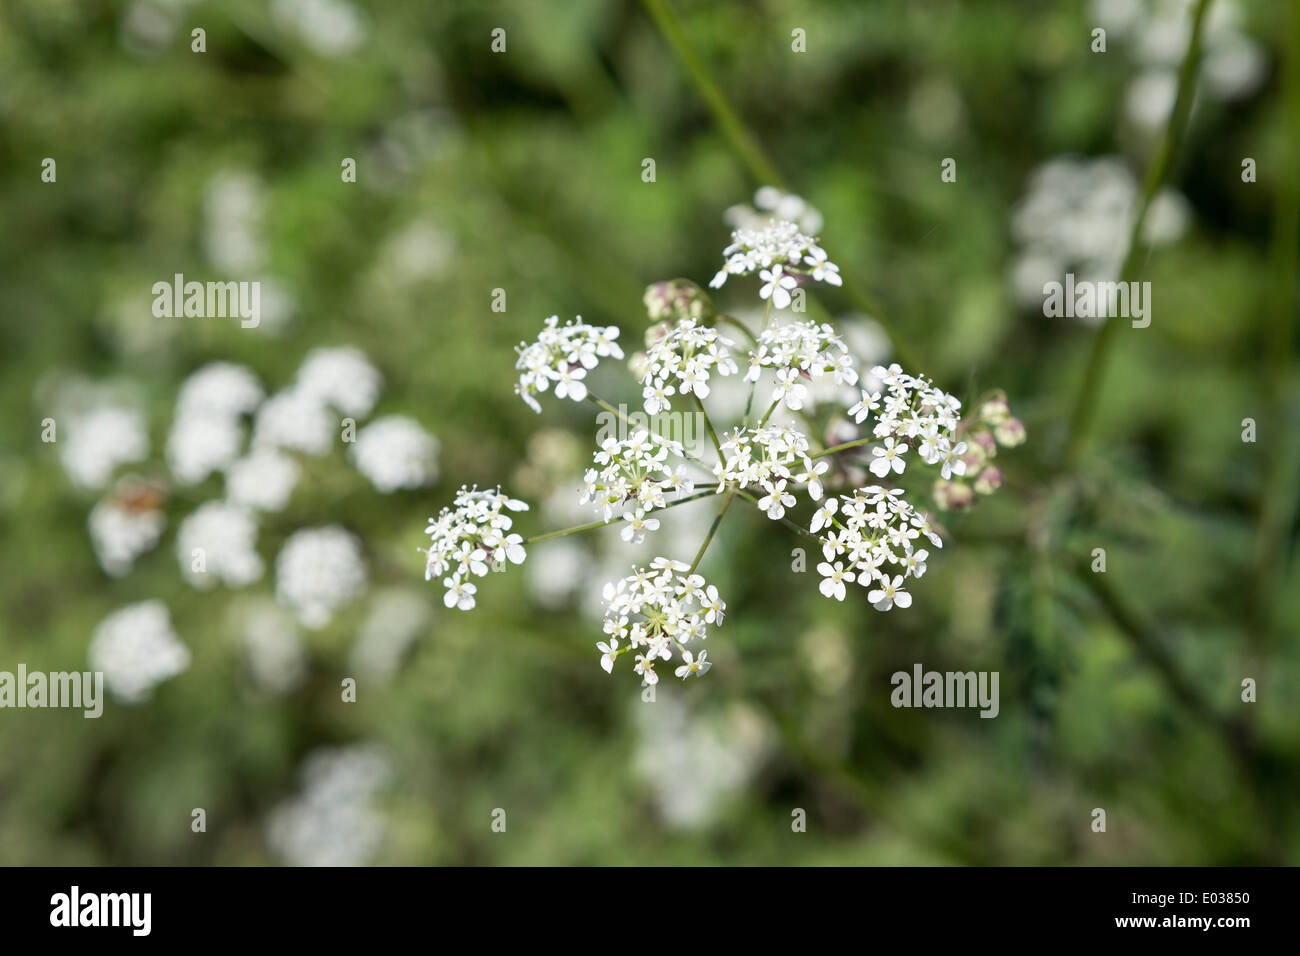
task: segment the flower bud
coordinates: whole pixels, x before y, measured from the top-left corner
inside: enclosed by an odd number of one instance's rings
[[[962,481],[955,481],[940,479],[935,482],[932,491],[932,496],[938,508],[943,511],[958,510],[963,510],[970,506],[976,497],[968,484]]]
[[[991,494],[999,488],[1003,481],[1003,474],[1000,469],[991,465],[982,470],[976,478],[974,484],[974,490],[977,494],[984,495]]]
[[[713,316],[716,311],[708,294],[695,283],[686,279],[679,278],[655,283],[647,287],[643,299],[649,318],[653,321],[671,320],[675,321],[685,318],[703,319]]]
[[[1006,447],[1012,447],[1022,444],[1026,439],[1026,431],[1020,419],[1009,417],[994,428],[994,435],[998,443]]]
[[[996,425],[1004,421],[1010,414],[1010,409],[1005,397],[998,395],[991,398],[981,406],[978,414],[980,419],[990,425]]]

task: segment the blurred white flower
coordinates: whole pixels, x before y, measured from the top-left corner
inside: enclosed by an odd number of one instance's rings
[[[365,589],[367,576],[359,542],[355,536],[339,526],[299,530],[290,536],[283,546],[276,560],[277,599],[294,609],[303,625],[314,630],[322,628],[329,623],[335,611],[355,598]]]
[[[205,590],[213,588],[220,581],[231,587],[242,587],[260,579],[264,570],[264,563],[255,548],[257,525],[251,514],[241,507],[222,501],[211,501],[202,505],[182,522],[177,533],[177,555],[183,576],[195,588]]]
[[[168,436],[165,453],[168,465],[177,482],[183,485],[191,485],[202,481],[214,472],[223,469],[238,456],[244,440],[243,429],[237,419],[208,414],[191,413],[178,415],[173,422]]]
[[[350,658],[353,668],[358,672],[380,681],[388,681],[395,675],[407,650],[417,638],[426,633],[432,620],[433,610],[430,604],[421,594],[399,588],[388,588],[375,592]]]
[[[261,268],[268,258],[262,233],[263,204],[261,179],[253,173],[242,170],[222,170],[210,180],[206,188],[204,229],[202,243],[208,259],[220,271],[234,275],[245,275]]]
[[[135,559],[156,545],[166,525],[166,518],[161,506],[165,495],[158,486],[134,477],[120,479],[111,494],[95,505],[88,517],[88,528],[96,557],[105,572],[114,577],[122,577],[132,569]]]
[[[198,415],[233,418],[253,412],[266,395],[255,375],[247,367],[227,362],[213,362],[205,365],[188,376],[179,389],[176,405],[176,418]]]
[[[330,406],[347,416],[365,416],[370,412],[378,398],[382,385],[382,376],[359,349],[349,346],[312,349],[307,355],[298,371],[294,388],[296,393],[318,403]]]
[[[638,738],[633,757],[634,773],[651,792],[656,811],[667,827],[684,830],[704,828],[717,820],[727,801],[739,792],[756,774],[772,744],[771,732],[758,715],[745,705],[735,705],[721,712],[707,715],[692,714],[672,690],[658,687],[654,706],[636,701],[635,716]]]
[[[364,12],[346,0],[274,0],[272,10],[277,21],[285,28],[294,31],[302,41],[320,55],[331,57],[345,55],[357,49],[365,40],[368,30],[368,23]]]
[[[307,674],[308,658],[293,615],[268,598],[260,596],[233,606],[231,616],[234,633],[254,684],[261,690],[274,694],[286,693],[299,686]]]
[[[134,408],[108,405],[94,408],[73,416],[61,425],[58,444],[61,462],[70,479],[82,488],[97,489],[106,485],[117,465],[141,461],[149,454],[149,441],[143,414]]]
[[[286,505],[299,478],[299,466],[291,457],[271,447],[254,448],[246,457],[232,463],[226,470],[226,494],[231,502],[255,510],[273,512],[281,511]]]
[[[125,703],[138,703],[148,699],[156,685],[186,670],[191,660],[190,652],[178,639],[172,628],[168,611],[161,601],[155,599],[123,607],[107,616],[96,629],[88,648],[88,664],[92,671],[102,671],[108,690]]]
[[[283,801],[272,811],[267,823],[267,840],[271,850],[286,863],[296,866],[358,866],[369,862],[379,847],[384,834],[384,820],[373,804],[392,776],[391,762],[377,747],[365,745],[319,749],[310,754],[302,766],[302,793]]]
[[[377,419],[359,431],[349,450],[352,461],[380,492],[391,493],[398,490],[422,487],[432,483],[437,477],[437,455],[440,443],[414,420],[405,416],[395,415]]]
[[[281,448],[299,451],[315,456],[325,455],[333,444],[338,420],[319,399],[295,387],[273,394],[258,410],[255,419],[252,443],[255,448]]]

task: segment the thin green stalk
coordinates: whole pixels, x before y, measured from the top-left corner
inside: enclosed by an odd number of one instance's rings
[[[792,530],[801,535],[820,543],[821,539],[789,519],[784,517],[777,520]],[[757,498],[743,489],[737,489],[737,494],[752,504],[757,508],[759,503]]]
[[[1181,67],[1175,103],[1156,155],[1147,170],[1141,202],[1131,227],[1127,249],[1118,281],[1124,284],[1132,281],[1143,252],[1142,231],[1150,205],[1169,172],[1185,133],[1193,101],[1203,28],[1207,12],[1213,0],[1199,0],[1193,15],[1191,39]],[[1113,316],[1104,323],[1095,336],[1069,423],[1068,439],[1062,461],[1064,469],[1072,466],[1085,446],[1100,404],[1102,383],[1120,320]]]
[[[542,534],[525,539],[524,544],[531,544],[555,538],[597,529],[608,525],[614,522],[601,519],[591,522]],[[718,493],[714,490],[698,492],[686,497],[677,499],[667,503],[663,508],[655,509],[660,511],[675,507],[701,498],[713,496]]]
[[[852,448],[872,443],[878,441],[877,437],[870,436],[833,446],[810,456],[815,459],[827,456]]]
[[[687,573],[688,576],[694,573],[701,561],[736,493],[736,489],[732,488],[727,493],[724,501],[710,527],[706,536]]]
[[[713,78],[704,62],[695,54],[675,13],[666,0],[642,0],[644,6],[681,64],[731,146],[758,185],[772,185],[789,192],[789,187],[759,143],[748,131],[739,115]],[[869,314],[881,327],[890,339],[899,362],[909,368],[917,368],[914,356],[902,341],[878,303],[849,276],[843,279],[844,292],[859,310]]]
[[[707,413],[699,396],[692,390],[692,397],[703,419],[708,432],[719,457],[719,462],[725,462],[725,457],[719,440],[714,427]]]
[[[727,323],[734,326],[744,333],[753,345],[757,346],[758,340],[745,324],[730,315],[723,314],[719,314],[715,321],[719,323]]]
[[[758,427],[761,428],[769,419],[781,402],[780,398],[774,400],[758,423]]]

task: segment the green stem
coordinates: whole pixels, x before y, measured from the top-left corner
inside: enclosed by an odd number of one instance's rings
[[[1193,19],[1191,38],[1180,72],[1175,103],[1157,153],[1147,170],[1141,202],[1131,227],[1127,250],[1118,279],[1122,285],[1132,281],[1143,251],[1141,237],[1149,207],[1168,173],[1184,136],[1192,104],[1204,21],[1212,0],[1199,0]],[[1084,448],[1101,400],[1101,389],[1105,370],[1120,319],[1113,317],[1106,321],[1095,336],[1069,423],[1068,439],[1062,461],[1064,469],[1072,466]]]
[[[736,489],[732,488],[727,493],[724,501],[709,529],[706,536],[687,573],[687,577],[694,573],[700,563],[736,493]]]
[[[762,427],[768,420],[781,402],[780,398],[774,400],[762,418],[758,423],[758,427]]]
[[[723,314],[719,314],[716,319],[717,322],[730,324],[734,326],[744,333],[749,340],[756,346],[758,345],[758,340],[745,324],[730,315]]]
[[[841,451],[875,442],[880,440],[873,436],[869,436],[833,446],[810,456],[814,459],[831,455]]]
[[[714,427],[707,413],[699,396],[692,390],[692,397],[703,419],[708,432],[719,457],[719,461],[725,463],[725,457],[719,440]]]
[[[821,544],[821,539],[807,530],[803,528],[788,518],[783,517],[777,520],[799,534],[817,542]],[[737,494],[754,505],[757,509],[759,504],[758,499],[743,489],[738,489]]]
[[[606,401],[595,395],[589,390],[587,396],[588,400],[617,417],[630,427],[641,427],[634,424],[626,414]],[[712,469],[702,461],[686,452],[683,447],[681,455],[683,459],[712,474]],[[658,437],[665,438],[651,427],[649,416],[647,416],[647,429]]]
[[[745,126],[690,45],[675,14],[665,0],[643,0],[643,4],[684,68],[724,134],[754,177],[762,184],[771,184],[788,191],[784,181]]]
[[[725,95],[714,81],[706,66],[694,52],[676,15],[666,0],[642,0],[643,4],[681,64],[731,146],[758,185],[773,185],[787,192],[789,188],[756,139],[751,135]],[[910,369],[916,369],[915,358],[902,341],[878,303],[848,275],[843,280],[843,290],[858,310],[866,313],[880,325],[890,339],[899,362]]]
[[[615,522],[608,520],[601,519],[596,521],[535,536],[525,539],[524,543],[529,545],[550,539],[597,529]],[[702,498],[717,495],[716,489],[698,492],[686,497],[677,499],[667,503],[664,507],[654,510],[663,511]]]

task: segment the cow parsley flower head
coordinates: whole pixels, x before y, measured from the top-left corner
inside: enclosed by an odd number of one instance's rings
[[[848,409],[848,414],[861,425],[875,412],[873,435],[883,441],[872,449],[871,472],[880,478],[905,472],[908,453],[914,449],[925,464],[940,466],[944,479],[964,474],[966,465],[962,457],[968,447],[955,435],[960,419],[961,402],[953,396],[933,386],[927,378],[908,375],[896,363],[886,368],[878,366],[872,370],[872,377],[884,384],[885,393],[862,391],[860,401]]]
[[[741,228],[732,232],[732,243],[724,249],[725,264],[709,283],[711,287],[720,289],[730,275],[743,276],[759,274],[766,284],[760,298],[772,298],[775,307],[784,308],[790,303],[789,291],[797,284],[796,275],[808,276],[814,280],[837,286],[842,284],[838,266],[828,260],[827,255],[814,238],[803,234],[795,223],[785,220],[775,219],[757,228]]]
[[[760,487],[767,493],[758,506],[773,520],[783,518],[786,509],[795,505],[798,499],[786,489],[792,485],[806,485],[809,498],[815,502],[823,497],[822,475],[829,469],[829,462],[815,461],[809,456],[810,440],[803,432],[786,425],[768,425],[733,432],[721,445],[725,460],[714,467],[714,473],[719,482],[719,492],[730,485],[742,488],[752,485]]]
[[[721,335],[714,328],[700,324],[697,320],[688,318],[680,321],[647,348],[641,380],[646,412],[652,415],[672,407],[670,398],[674,393],[682,395],[693,394],[701,400],[710,394],[709,379],[712,371],[724,376],[737,372],[737,366],[729,350],[734,343]]]
[[[232,503],[251,509],[269,512],[279,512],[286,506],[299,477],[299,466],[293,458],[272,447],[253,448],[247,456],[232,463],[226,470],[226,495]]]
[[[213,362],[205,365],[190,375],[179,389],[176,405],[176,417],[207,416],[229,419],[235,419],[254,410],[264,398],[264,390],[253,372],[243,366],[227,362]]]
[[[363,416],[369,413],[378,399],[383,382],[382,377],[361,351],[351,346],[314,349],[308,353],[297,373],[295,388],[302,395],[321,404],[330,406],[347,416]]]
[[[759,347],[751,356],[745,381],[757,382],[763,368],[776,369],[776,381],[771,401],[780,401],[791,410],[799,411],[809,399],[809,391],[804,382],[815,382],[830,374],[836,385],[854,386],[860,378],[849,349],[831,325],[799,321],[767,328],[761,332],[758,339]]]
[[[310,629],[318,630],[328,624],[337,610],[359,595],[366,587],[367,575],[359,540],[339,525],[299,530],[290,536],[281,549],[276,560],[276,591],[278,599],[295,610],[301,623]]]
[[[560,327],[558,317],[554,315],[545,320],[545,325],[537,340],[530,344],[521,343],[516,349],[518,356],[515,368],[521,373],[515,391],[536,412],[540,413],[541,407],[535,396],[546,391],[554,384],[556,397],[580,402],[587,398],[587,388],[584,382],[587,372],[597,366],[601,358],[623,359],[623,352],[616,341],[621,331],[615,326],[602,327],[583,323],[580,316]]]
[[[630,510],[642,514],[667,505],[668,496],[693,491],[694,484],[686,474],[684,464],[673,466],[668,463],[669,454],[682,457],[684,448],[678,443],[641,429],[627,439],[606,438],[594,455],[595,467],[585,471],[581,503],[593,503],[602,510],[606,523]]]
[[[148,434],[143,414],[138,409],[116,405],[102,405],[73,416],[59,442],[60,459],[66,473],[79,486],[90,489],[103,488],[119,465],[139,461],[147,457],[149,450]]]
[[[635,661],[634,671],[642,677],[642,686],[658,683],[657,663],[671,661],[677,654],[683,665],[674,671],[678,677],[702,676],[710,667],[704,651],[688,649],[688,645],[706,639],[709,625],[722,623],[726,608],[715,587],[709,584],[686,563],[658,557],[646,568],[633,568],[633,574],[605,585],[602,594],[605,606],[604,631],[610,639],[597,645],[602,654],[601,666],[610,673],[616,659],[626,653],[632,653]]]
[[[118,481],[111,494],[95,505],[88,517],[88,528],[96,557],[105,572],[114,577],[122,577],[132,569],[135,559],[156,545],[166,525],[166,518],[162,507],[167,495],[161,486],[128,475]]]
[[[922,537],[938,549],[943,542],[925,515],[919,512],[902,497],[902,489],[888,489],[873,485],[829,501],[817,512],[809,530],[821,540],[824,562],[816,568],[823,579],[819,585],[822,595],[844,601],[847,582],[871,589],[868,598],[879,611],[909,607],[911,598],[902,587],[906,579],[924,575],[928,552],[922,548]]]
[[[431,518],[425,533],[431,536],[430,548],[422,549],[427,555],[425,578],[429,580],[438,578],[446,589],[443,600],[447,607],[470,611],[475,605],[476,586],[470,581],[470,576],[483,577],[489,572],[489,564],[504,569],[505,563],[522,564],[527,557],[522,536],[511,532],[513,520],[507,512],[528,511],[528,504],[503,494],[500,489],[482,490],[461,486],[451,508],[444,508],[436,518]]]
[[[88,649],[88,664],[92,671],[102,671],[107,688],[124,703],[133,704],[146,701],[156,685],[188,669],[191,658],[189,650],[181,643],[173,630],[167,609],[161,601],[154,599],[121,608],[107,616],[96,629]]]
[[[360,431],[349,450],[352,461],[380,492],[391,493],[397,490],[422,487],[432,482],[437,476],[438,442],[415,421],[405,416],[395,415],[375,420]]]
[[[211,501],[202,505],[181,523],[177,536],[177,555],[182,573],[192,586],[204,590],[212,588],[220,581],[231,587],[243,587],[260,579],[264,570],[263,562],[255,548],[257,525],[251,514],[240,506],[221,501]]]

